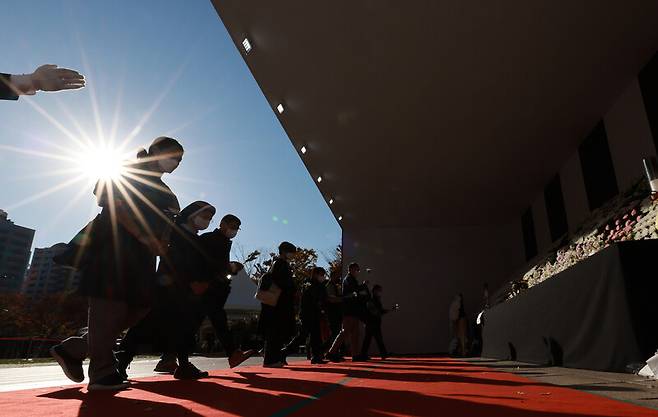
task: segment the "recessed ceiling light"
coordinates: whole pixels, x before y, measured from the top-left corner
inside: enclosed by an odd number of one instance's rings
[[[343,217],[341,216],[339,216],[338,219],[338,221],[342,221]]]
[[[332,205],[334,201],[333,199],[330,199],[329,202],[330,205]]]
[[[251,51],[252,47],[250,42],[248,38],[245,37],[243,41],[242,40],[242,44],[246,53],[248,53]]]
[[[283,104],[278,104],[277,109],[277,110],[279,114],[283,114],[284,110],[284,108]]]
[[[306,154],[307,150],[305,146],[302,146],[301,148],[301,152],[302,154]]]
[[[320,175],[317,179],[317,182],[320,183],[322,182],[322,178]]]

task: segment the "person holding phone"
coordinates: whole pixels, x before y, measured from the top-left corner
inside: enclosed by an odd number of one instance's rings
[[[202,296],[203,313],[198,322],[197,329],[205,315],[210,319],[216,334],[228,357],[229,366],[233,368],[239,365],[257,352],[252,350],[242,351],[236,347],[228,322],[225,305],[231,291],[231,277],[241,271],[244,267],[241,263],[229,260],[233,240],[240,230],[241,220],[233,214],[227,214],[221,220],[218,228],[200,236],[200,243],[207,260],[207,287],[204,291]]]

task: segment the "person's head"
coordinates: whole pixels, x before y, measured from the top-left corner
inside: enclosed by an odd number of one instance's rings
[[[324,268],[315,266],[312,270],[311,277],[313,281],[320,282],[324,282],[326,278],[326,271]]]
[[[137,160],[143,160],[146,170],[150,171],[156,174],[171,173],[177,168],[181,161],[184,151],[183,146],[175,139],[163,136],[155,139],[149,147],[148,150],[142,149],[137,152]]]
[[[340,271],[336,270],[335,270],[331,272],[330,277],[331,282],[336,284],[341,282],[341,275]]]
[[[383,287],[381,285],[377,284],[373,286],[372,291],[373,296],[380,297],[383,291]]]
[[[237,234],[240,229],[241,224],[241,220],[236,216],[232,214],[227,214],[220,220],[219,230],[223,235],[229,239],[233,239]]]
[[[349,264],[348,269],[349,274],[356,278],[359,275],[360,271],[360,267],[358,263],[354,262]]]
[[[289,242],[284,241],[280,244],[278,248],[280,257],[289,261],[292,257],[297,251],[297,250],[296,246]]]
[[[176,217],[176,224],[181,225],[185,224],[193,230],[198,231],[205,230],[209,225],[212,218],[216,212],[216,209],[210,204],[204,201],[195,201],[184,208]]]

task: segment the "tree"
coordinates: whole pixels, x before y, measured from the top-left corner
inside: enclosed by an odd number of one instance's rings
[[[323,256],[325,260],[329,266],[329,275],[332,276],[336,274],[341,275],[342,273],[343,262],[342,255],[342,245],[338,245],[332,252],[328,254],[324,253]]]

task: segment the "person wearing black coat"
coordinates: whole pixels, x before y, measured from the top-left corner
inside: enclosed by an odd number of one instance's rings
[[[380,353],[381,359],[386,359],[388,352],[384,343],[381,326],[382,326],[382,316],[390,311],[386,309],[385,310],[382,304],[381,297],[383,288],[379,285],[374,285],[371,298],[367,303],[368,314],[366,322],[366,330],[361,352],[362,357],[367,358],[372,338],[374,337]]]
[[[205,275],[207,287],[202,296],[202,313],[198,320],[197,329],[206,315],[210,319],[216,334],[228,357],[229,366],[233,368],[241,364],[256,352],[252,350],[242,351],[236,347],[228,322],[225,305],[231,291],[231,276],[237,274],[244,267],[238,262],[230,262],[230,255],[232,240],[237,234],[241,225],[240,219],[236,215],[228,214],[222,218],[218,229],[200,236],[200,242],[207,260],[206,264],[208,269]]]
[[[136,324],[147,314],[151,305],[156,279],[156,257],[163,254],[170,237],[174,217],[179,211],[178,199],[160,178],[165,173],[170,173],[176,169],[183,157],[183,148],[174,138],[158,137],[147,150],[141,150],[138,154],[138,163],[128,169],[125,176],[119,179],[99,181],[95,190],[101,212],[92,223],[90,243],[86,245],[83,261],[77,265],[81,275],[79,292],[89,299],[88,331],[85,335],[70,337],[52,348],[50,352],[60,365],[66,376],[75,382],[82,382],[84,378],[82,363],[86,356],[90,357],[88,390],[116,390],[126,388],[128,384],[117,369],[113,349],[117,338],[122,331]]]
[[[327,298],[327,294],[325,285],[326,275],[326,270],[321,267],[313,267],[311,274],[311,279],[304,289],[301,301],[301,310],[300,315],[302,327],[293,340],[283,349],[282,354],[284,359],[291,350],[302,343],[306,343],[307,338],[310,334],[311,340],[310,346],[312,355],[311,364],[322,364],[326,363],[323,359],[323,353],[321,329],[321,321],[325,313]]]
[[[289,261],[298,249],[290,242],[282,242],[279,246],[279,254],[268,273],[269,278],[281,291],[276,306],[271,306],[261,302],[261,311],[259,319],[259,333],[265,338],[264,361],[264,367],[275,368],[283,367],[285,358],[281,355],[284,342],[291,339],[295,333],[295,285]]]
[[[212,205],[203,201],[195,201],[183,209],[176,218],[175,225],[166,253],[161,258],[158,270],[158,276],[154,306],[146,317],[139,323],[130,329],[121,342],[117,354],[119,371],[127,377],[126,371],[141,343],[149,342],[154,345],[155,350],[165,352],[155,368],[156,372],[172,373],[176,379],[197,379],[208,376],[207,372],[200,371],[188,359],[194,348],[194,337],[198,320],[202,310],[200,296],[205,287],[207,267],[207,261],[200,244],[198,232],[207,228],[216,211]]]
[[[82,88],[85,84],[84,77],[76,71],[64,68],[58,68],[57,65],[42,65],[30,74],[15,75],[3,73],[0,73],[0,100],[18,100],[20,95],[34,95],[38,91],[56,91]]]

